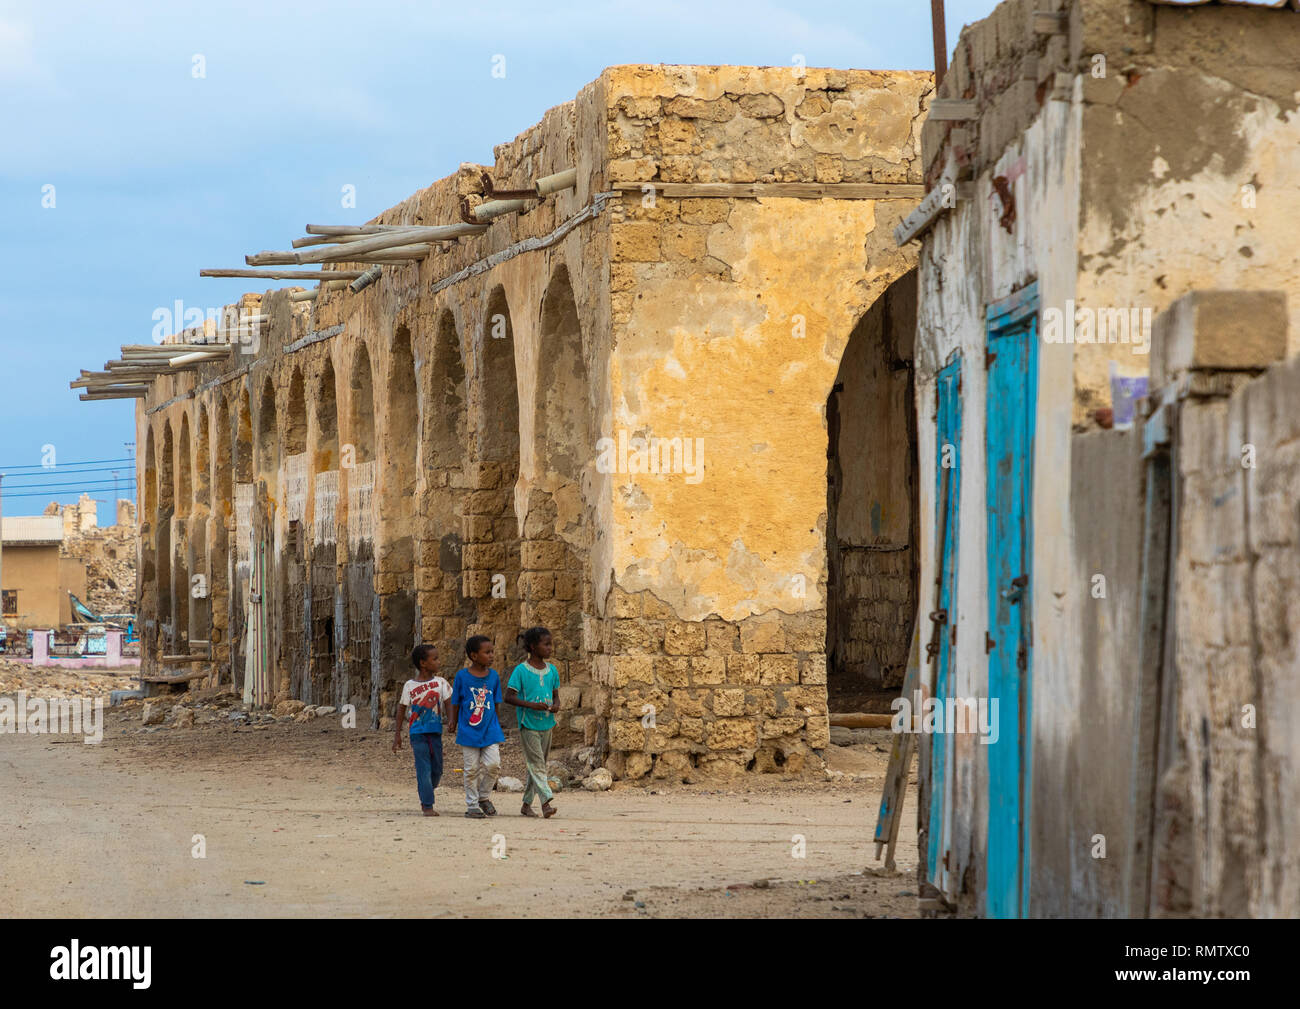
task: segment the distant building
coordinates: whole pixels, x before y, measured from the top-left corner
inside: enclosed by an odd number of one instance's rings
[[[12,630],[56,627],[72,621],[69,591],[84,597],[86,582],[85,565],[73,558],[61,556],[64,537],[64,520],[60,515],[5,517],[0,526],[0,541],[3,549],[0,597],[5,628]]]

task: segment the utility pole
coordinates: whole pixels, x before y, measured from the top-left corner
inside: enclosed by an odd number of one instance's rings
[[[936,91],[941,84],[946,73],[947,63],[946,29],[944,7],[944,0],[931,0],[932,28],[934,51],[935,85]]]

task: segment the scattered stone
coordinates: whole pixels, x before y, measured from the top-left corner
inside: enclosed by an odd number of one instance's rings
[[[294,715],[303,710],[306,706],[305,702],[295,699],[288,699],[276,704],[274,710],[274,715],[279,716]]]
[[[190,728],[194,727],[196,719],[196,714],[194,709],[186,707],[176,709],[172,724],[176,728]]]
[[[315,708],[309,706],[300,711],[294,718],[294,722],[307,722],[317,717]]]
[[[319,705],[315,707],[315,713],[317,717],[327,716],[333,714],[337,711],[337,707],[332,706]]]
[[[163,722],[165,711],[163,707],[160,703],[153,701],[146,701],[143,707],[142,714],[142,724],[147,726],[160,724]]]
[[[613,781],[612,775],[606,768],[600,767],[582,781],[582,787],[588,791],[604,791],[612,787]]]
[[[507,776],[499,777],[496,784],[497,790],[508,792],[523,792],[524,788],[523,782],[516,778]]]

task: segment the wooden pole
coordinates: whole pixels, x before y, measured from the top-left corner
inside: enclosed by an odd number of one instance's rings
[[[374,252],[418,243],[439,241],[480,234],[485,230],[485,225],[461,224],[431,227],[412,227],[370,236],[340,247],[323,246],[299,252],[264,252],[245,257],[249,266],[261,263],[294,264],[301,265],[356,260],[362,252]]]
[[[944,0],[931,0],[932,30],[934,51],[935,83],[936,91],[941,84],[946,74],[947,64],[946,26],[945,21]]]
[[[577,168],[571,168],[554,174],[537,179],[535,184],[538,197],[542,198],[563,190],[576,187],[577,177]]]
[[[508,200],[490,200],[470,209],[469,214],[474,220],[480,223],[487,223],[498,217],[511,213],[517,213],[530,207],[534,201],[527,199],[510,199]]]
[[[200,271],[200,277],[216,277],[220,278],[233,277],[269,279],[319,281],[324,279],[348,281],[357,279],[363,271],[341,270],[334,271],[288,270],[217,269],[204,269]]]
[[[413,227],[421,227],[416,225],[403,225],[375,224],[359,226],[319,225],[309,225],[304,229],[308,235],[319,236],[358,236],[373,235],[391,231],[406,230]]]
[[[197,352],[176,357],[172,359],[171,366],[173,369],[186,364],[206,362],[221,357],[228,356],[229,350],[218,352]]]
[[[327,262],[399,262],[425,258],[434,248],[430,243],[415,243],[372,252],[353,252],[350,245],[333,246],[329,251],[335,255]],[[249,266],[293,265],[299,264],[299,253],[289,252],[265,252],[245,257]]]

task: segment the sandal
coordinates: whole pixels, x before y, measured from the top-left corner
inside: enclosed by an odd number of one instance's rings
[[[534,811],[529,803],[522,803],[520,814],[525,817],[537,818],[538,814]]]

